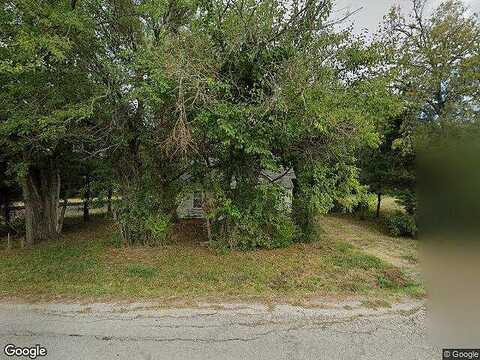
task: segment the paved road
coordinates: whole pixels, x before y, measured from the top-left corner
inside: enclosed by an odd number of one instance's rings
[[[390,359],[421,360],[440,359],[441,352],[429,345],[425,333],[425,311],[421,303],[410,303],[397,305],[390,309],[375,310],[346,306],[305,308],[282,305],[276,306],[272,309],[261,305],[237,305],[207,306],[190,309],[166,309],[145,304],[115,305],[96,304],[92,305],[68,304],[31,305],[2,303],[0,307],[0,333],[1,359],[7,358],[3,353],[4,345],[10,343],[20,346],[40,344],[46,347],[48,352],[46,359],[124,359],[128,360],[139,359],[206,359],[210,360],[223,359],[312,359],[319,360],[354,359],[383,360]]]

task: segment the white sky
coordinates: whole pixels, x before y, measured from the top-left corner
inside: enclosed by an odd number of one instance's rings
[[[344,14],[346,9],[354,10],[362,7],[363,9],[349,19],[354,22],[354,29],[358,32],[363,29],[367,29],[371,33],[375,32],[379,24],[392,5],[399,5],[406,10],[410,9],[411,0],[335,0],[335,9],[340,11],[334,14],[334,17],[341,17],[341,14]],[[472,10],[473,12],[480,13],[480,0],[463,0]],[[441,3],[441,0],[430,0],[428,4],[429,9],[434,8]]]

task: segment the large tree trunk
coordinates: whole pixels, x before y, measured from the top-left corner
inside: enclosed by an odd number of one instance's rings
[[[58,224],[58,214],[60,187],[60,177],[58,169],[55,165],[52,159],[48,163],[41,167],[36,167],[30,166],[25,176],[22,180],[22,187],[25,205],[26,241],[26,246],[31,246],[37,241],[55,238],[58,234],[57,230]]]

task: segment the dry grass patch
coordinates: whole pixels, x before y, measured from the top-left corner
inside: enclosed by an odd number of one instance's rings
[[[334,241],[344,241],[360,248],[366,252],[398,267],[403,268],[416,268],[420,244],[418,240],[408,238],[394,237],[387,234],[383,230],[382,225],[371,219],[363,220],[351,216],[335,214],[327,216],[321,218],[320,222],[324,237]]]
[[[109,221],[97,219],[90,224],[69,228],[61,241],[52,241],[31,249],[17,249],[0,252],[0,297],[20,297],[35,300],[62,299],[128,300],[153,299],[167,302],[176,300],[191,301],[202,299],[221,299],[281,301],[297,301],[315,296],[345,296],[360,295],[379,297],[397,296],[416,292],[417,286],[407,280],[395,283],[395,278],[389,276],[398,272],[396,268],[375,256],[366,253],[346,241],[326,237],[313,244],[297,244],[285,249],[265,250],[219,254],[208,248],[196,245],[203,238],[201,226],[194,231],[183,233],[174,244],[155,248],[147,247],[114,247],[114,229]],[[392,286],[385,286],[383,279],[390,279]],[[194,237],[185,239],[187,233]]]

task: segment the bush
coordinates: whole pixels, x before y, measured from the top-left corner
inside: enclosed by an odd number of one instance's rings
[[[162,210],[154,196],[152,196],[147,192],[131,192],[133,193],[123,195],[123,199],[115,204],[114,216],[119,228],[122,242],[127,242],[131,245],[135,244],[155,246],[162,244],[167,240],[172,223],[171,217]]]
[[[158,214],[153,214],[148,217],[145,222],[145,227],[149,234],[151,239],[154,244],[164,244],[168,238],[171,228],[172,224],[170,216],[160,213],[156,213]]]
[[[336,199],[333,209],[332,208],[333,212],[342,213],[367,213],[371,207],[375,200],[372,195],[364,191],[359,192],[361,191]]]
[[[270,221],[270,229],[269,233],[271,237],[271,246],[277,248],[282,247],[286,247],[292,244],[292,242],[299,236],[299,232],[296,226],[293,221],[289,216],[285,215],[286,216],[278,216]]]
[[[405,209],[408,214],[412,215],[416,213],[417,207],[417,200],[416,195],[415,193],[411,191],[406,190],[396,194],[397,199],[398,198],[397,202]]]
[[[413,216],[399,212],[398,212],[393,215],[388,216],[385,221],[386,224],[389,231],[392,236],[406,236],[415,237],[418,231],[415,219]]]
[[[359,216],[361,220],[364,220],[369,216],[371,207],[371,203],[368,198],[366,198],[358,203],[353,210],[353,212]]]
[[[248,201],[235,203],[230,199],[221,199],[220,204],[211,218],[215,219],[213,230],[215,244],[211,244],[216,248],[221,248],[227,246],[231,249],[252,250],[259,248],[269,249],[287,247],[295,241],[299,233],[291,217],[286,203],[284,190],[278,187],[259,185],[248,194],[252,197]]]
[[[232,224],[233,229],[222,234],[216,235],[216,244],[214,244],[216,248],[221,248],[221,244],[226,244],[231,249],[236,249],[244,251],[253,250],[259,248],[267,249],[282,248],[286,247],[292,244],[298,235],[297,228],[291,219],[288,215],[276,214],[276,216],[272,217],[264,222],[260,222],[258,218],[254,218],[251,216],[245,215],[234,224]]]

